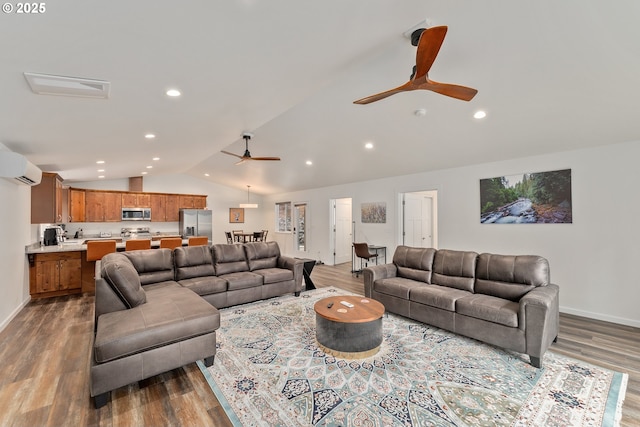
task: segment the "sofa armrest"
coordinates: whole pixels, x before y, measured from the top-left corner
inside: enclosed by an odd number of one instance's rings
[[[541,357],[558,335],[559,327],[559,287],[554,284],[548,284],[550,285],[537,287],[525,295],[520,299],[519,316],[519,320],[520,328],[524,330],[526,338],[526,353],[537,357]]]
[[[296,258],[280,255],[277,260],[277,267],[291,270],[293,272],[296,292],[302,291],[303,287],[303,268],[304,260]]]
[[[379,279],[383,279],[397,276],[397,268],[395,264],[390,263],[388,264],[379,265],[367,267],[363,269],[364,285],[364,292],[366,297],[371,298],[373,286],[374,282]]]

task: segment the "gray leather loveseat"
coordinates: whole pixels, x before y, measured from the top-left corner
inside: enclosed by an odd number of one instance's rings
[[[276,242],[253,242],[242,244],[180,247],[173,249],[154,249],[111,253],[102,258],[101,277],[96,280],[95,310],[95,332],[92,350],[90,391],[97,409],[108,402],[110,391],[125,385],[204,359],[205,365],[212,366],[216,350],[216,331],[220,324],[220,314],[216,309],[293,292],[298,295],[302,288],[302,260],[281,256]]]
[[[531,365],[541,368],[541,361],[545,352],[557,337],[559,324],[559,286],[550,283],[548,261],[540,256],[517,256],[424,248],[397,246],[392,263],[364,268],[365,296],[375,299],[383,303],[388,311],[497,346],[529,355]]]

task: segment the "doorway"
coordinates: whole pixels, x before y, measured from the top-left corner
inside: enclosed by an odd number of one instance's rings
[[[334,265],[352,261],[352,241],[353,237],[352,228],[352,198],[340,198],[330,200],[331,218],[331,251],[333,254]]]
[[[399,233],[399,244],[414,247],[437,248],[437,190],[430,190],[428,191],[409,192],[400,194],[400,211],[402,214],[401,229]]]

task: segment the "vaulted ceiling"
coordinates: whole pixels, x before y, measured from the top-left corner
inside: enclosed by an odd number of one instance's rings
[[[355,0],[349,1],[251,0],[163,2],[145,0],[99,2],[62,0],[48,3],[41,14],[3,13],[0,17],[0,142],[47,171],[54,171],[70,182],[135,176],[184,173],[219,183],[264,194],[291,191],[640,139],[640,3],[636,0],[577,0],[521,2],[506,0],[460,2],[421,0]],[[450,28],[429,76],[433,79],[477,88],[479,93],[470,103],[423,91],[398,94],[370,105],[353,105],[354,100],[406,83],[415,61],[415,49],[402,34],[422,21]],[[112,84],[108,100],[33,94],[23,73],[30,72],[105,80]],[[249,148],[253,156],[280,156],[281,162],[249,162],[236,166],[237,159],[219,152],[223,150],[243,154],[245,131],[254,133]],[[183,95],[174,99],[165,95],[168,88],[178,88]],[[488,116],[481,120],[472,118],[476,110],[485,110]],[[149,132],[157,135],[152,141],[143,137]]]

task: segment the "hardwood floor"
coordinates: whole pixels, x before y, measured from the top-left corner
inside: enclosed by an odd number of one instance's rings
[[[110,403],[98,410],[94,409],[89,393],[89,363],[91,339],[93,328],[93,295],[77,295],[31,301],[0,334],[0,426],[117,426],[124,425],[141,426],[232,426],[195,363],[114,391]],[[622,426],[640,426],[640,329],[562,314],[560,322],[560,335],[557,343],[552,346],[552,351],[629,374],[629,379],[623,411]],[[351,276],[351,263],[334,266],[316,265],[311,276],[316,287],[336,286],[355,293],[363,294],[363,278]]]

